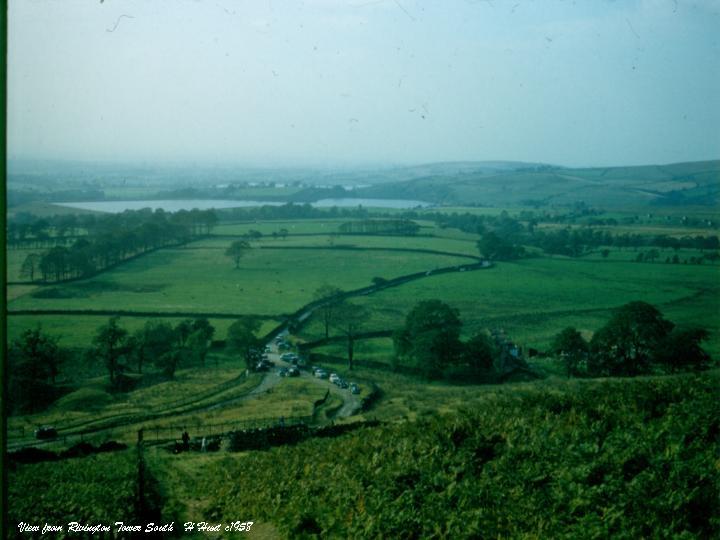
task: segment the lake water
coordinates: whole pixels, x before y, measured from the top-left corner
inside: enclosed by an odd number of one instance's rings
[[[102,212],[117,213],[127,210],[137,210],[145,208],[162,209],[168,212],[197,209],[201,210],[269,206],[279,206],[287,203],[281,202],[276,202],[241,200],[141,200],[139,201],[107,201],[85,202],[73,202],[53,203],[59,206]],[[410,209],[418,207],[426,207],[430,204],[421,201],[390,199],[363,199],[341,198],[339,199],[323,199],[309,204],[318,208],[343,207],[347,208],[361,206],[368,208]]]

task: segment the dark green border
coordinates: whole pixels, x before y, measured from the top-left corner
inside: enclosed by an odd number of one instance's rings
[[[2,487],[2,515],[0,519],[0,538],[8,537],[7,510],[7,476],[5,459],[6,451],[6,424],[7,368],[6,364],[7,352],[7,292],[6,285],[7,281],[6,250],[6,222],[7,218],[6,187],[7,164],[6,160],[7,148],[7,24],[8,4],[4,0],[0,12],[0,53],[2,57],[2,70],[0,70],[0,95],[2,99],[2,124],[3,128],[1,137],[3,149],[0,153],[0,168],[2,176],[2,181],[0,189],[0,210],[2,226],[2,233],[0,237],[0,252],[2,256],[0,260],[0,281],[2,285],[0,319],[0,341],[2,345],[0,364],[0,449],[2,453],[0,472],[0,483]]]

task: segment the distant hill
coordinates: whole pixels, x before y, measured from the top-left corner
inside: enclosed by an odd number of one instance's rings
[[[720,160],[698,162],[628,167],[571,168],[543,164],[508,162],[438,163],[400,169],[388,173],[396,176],[416,174],[413,178],[375,185],[354,191],[354,196],[372,198],[395,198],[421,200],[432,203],[457,205],[474,204],[491,206],[572,204],[581,201],[592,205],[605,207],[663,205],[716,205],[720,203]]]

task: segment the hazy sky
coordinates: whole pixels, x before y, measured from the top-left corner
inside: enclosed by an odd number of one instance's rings
[[[326,165],[404,163],[461,160],[520,160],[572,165],[644,164],[720,158],[720,0],[506,0],[304,0],[50,1],[10,0],[8,26],[8,143],[10,156],[90,160],[184,160],[255,165],[291,164]]]

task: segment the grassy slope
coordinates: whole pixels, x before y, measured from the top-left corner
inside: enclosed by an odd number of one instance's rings
[[[574,325],[588,336],[608,319],[610,309],[633,300],[642,300],[657,305],[667,317],[677,323],[705,325],[713,334],[707,348],[714,354],[720,353],[720,315],[718,308],[720,267],[619,262],[539,258],[499,264],[493,269],[474,272],[431,276],[426,279],[355,300],[373,310],[372,320],[365,326],[367,330],[397,328],[403,324],[404,318],[417,301],[439,297],[459,309],[467,334],[484,327],[503,327],[511,337],[522,345],[545,349],[556,333],[566,326]],[[303,335],[308,339],[320,338],[321,328],[316,321],[308,326]]]
[[[388,278],[429,269],[465,263],[465,258],[409,253],[377,252],[370,253],[324,250],[317,252],[252,249],[242,260],[238,270],[220,249],[167,249],[153,253],[87,280],[57,286],[64,298],[42,299],[25,296],[10,302],[9,309],[124,309],[128,310],[250,313],[273,315],[292,312],[311,300],[315,290],[324,283],[330,283],[346,290],[369,285],[374,275]],[[322,264],[318,264],[318,256],[322,256]]]

